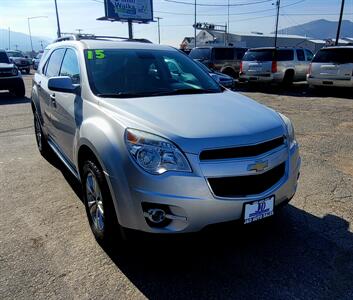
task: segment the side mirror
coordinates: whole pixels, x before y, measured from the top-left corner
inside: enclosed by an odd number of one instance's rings
[[[55,77],[49,78],[48,83],[48,89],[49,89],[53,91],[62,92],[66,93],[79,94],[80,90],[80,86],[78,85],[74,85],[71,78],[67,76],[57,76],[59,77]]]

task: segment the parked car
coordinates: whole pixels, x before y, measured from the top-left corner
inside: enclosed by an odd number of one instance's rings
[[[202,68],[213,78],[220,84],[225,87],[230,89],[234,87],[235,81],[233,77],[227,75],[217,71],[209,69],[209,68],[202,63],[196,60],[194,61]]]
[[[25,88],[23,80],[21,74],[17,68],[9,59],[6,52],[4,50],[0,50],[0,90],[7,90],[19,97],[24,97],[25,93]]]
[[[34,76],[31,100],[38,148],[44,157],[54,152],[82,184],[84,201],[90,226],[97,240],[103,244],[117,237],[122,230],[133,229],[145,232],[170,234],[199,231],[207,225],[234,220],[250,223],[274,215],[277,205],[289,203],[296,191],[301,161],[292,123],[288,118],[242,95],[223,88],[208,75],[190,58],[172,47],[128,41],[116,41],[109,37],[97,37],[88,39],[73,37],[67,40],[50,45]],[[192,77],[173,76],[172,61]]]
[[[189,55],[192,59],[197,60],[201,62],[209,68],[220,72],[230,76],[234,78],[238,78],[239,74],[240,66],[241,61],[247,49],[243,48],[228,47],[212,46],[206,47],[197,47],[192,50]]]
[[[324,86],[347,87],[353,88],[353,46],[342,46],[340,47],[334,47],[324,48],[318,51],[313,59],[307,79],[310,86]]]
[[[43,53],[38,53],[36,57],[35,58],[34,57],[32,61],[33,69],[36,70],[38,69],[38,67],[40,60],[43,55]]]
[[[28,74],[30,73],[31,63],[30,59],[26,56],[20,51],[14,50],[6,50],[7,54],[10,59],[17,67],[21,72],[24,71]]]
[[[244,56],[242,61],[239,80],[241,81],[256,82],[274,82],[286,84],[291,84],[292,82],[305,81],[309,70],[310,63],[313,57],[313,54],[310,50],[301,48],[255,48],[253,49],[249,49]]]

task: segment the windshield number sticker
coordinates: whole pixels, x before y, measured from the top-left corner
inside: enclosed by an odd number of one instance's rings
[[[105,55],[104,50],[88,50],[87,52],[87,56],[88,60],[99,59],[104,59],[105,57]]]

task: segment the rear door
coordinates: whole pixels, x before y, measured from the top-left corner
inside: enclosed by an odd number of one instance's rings
[[[306,60],[304,49],[298,49],[294,50],[296,51],[297,62],[295,64],[295,79],[298,80],[304,80],[306,79],[306,75],[308,72],[309,65],[307,61]]]
[[[312,67],[312,75],[316,78],[338,80],[349,80],[352,78],[353,68],[353,48],[331,48],[321,49],[315,56],[313,60]]]
[[[37,85],[38,93],[40,104],[44,125],[48,132],[50,136],[54,137],[52,119],[52,114],[53,100],[51,97],[52,92],[48,88],[48,82],[49,78],[54,76],[58,76],[65,50],[64,48],[60,48],[53,51],[44,66],[40,73],[35,73],[35,84]]]
[[[70,93],[56,92],[51,94],[53,98],[52,116],[53,132],[55,136],[55,141],[59,146],[66,158],[73,162],[73,148],[75,135],[82,122],[82,100],[81,96]],[[60,68],[59,76],[68,76],[71,78],[74,85],[80,85],[80,67],[78,62],[77,53],[74,48],[67,48]]]

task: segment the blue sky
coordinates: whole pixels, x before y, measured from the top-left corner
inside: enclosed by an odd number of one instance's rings
[[[31,20],[32,35],[52,38],[56,37],[56,23],[54,7],[54,0],[0,0],[0,28],[10,28],[14,31],[28,33],[27,17],[40,16],[47,16],[47,18],[40,18]],[[127,36],[127,25],[117,22],[95,21],[104,14],[103,0],[57,0],[60,14],[61,27],[63,32],[73,32],[77,29],[82,29],[86,33]],[[154,16],[162,17],[161,24],[161,35],[162,43],[178,46],[184,37],[193,35],[192,25],[194,21],[193,12],[193,6],[167,2],[163,0],[153,0]],[[283,28],[300,24],[317,19],[338,20],[341,0],[282,0],[282,7],[279,27]],[[230,32],[259,32],[268,33],[274,30],[275,0],[257,4],[241,6],[234,6],[230,8]],[[227,20],[227,7],[199,6],[197,22],[206,22],[224,25]],[[157,23],[152,23],[148,25],[134,25],[134,37],[145,37],[157,43]],[[345,14],[344,18],[353,21],[353,0],[346,0]],[[196,0],[201,4],[227,4],[228,0]],[[256,1],[236,0],[230,0],[230,4],[248,3]],[[193,0],[182,0],[186,2],[193,3]]]

